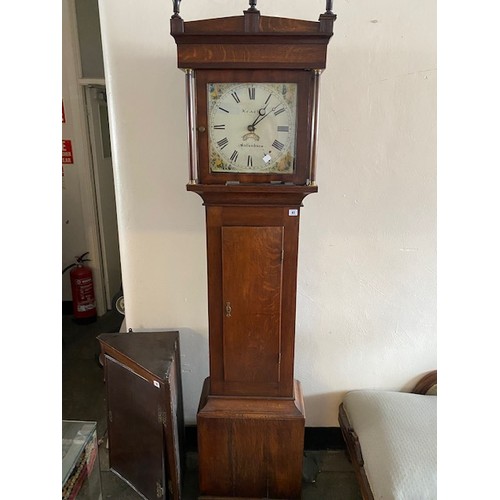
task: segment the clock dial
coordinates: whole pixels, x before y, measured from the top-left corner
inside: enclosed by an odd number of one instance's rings
[[[208,100],[209,166],[211,172],[217,172],[286,174],[293,173],[295,169],[296,116],[297,100],[297,83],[257,83],[207,83]]]

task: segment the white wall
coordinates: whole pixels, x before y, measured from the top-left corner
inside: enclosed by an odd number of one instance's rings
[[[339,400],[346,390],[364,387],[408,389],[421,374],[436,367],[436,54],[435,2],[431,0],[345,0],[334,3],[338,18],[329,48],[328,64],[322,80],[318,176],[319,194],[309,196],[301,213],[295,375],[303,384],[308,426],[336,426]],[[143,2],[99,1],[110,115],[127,325],[135,330],[174,328],[180,330],[186,422],[194,423],[202,381],[208,374],[208,340],[204,209],[198,196],[184,190],[188,177],[183,73],[177,69],[175,41],[168,35],[172,4],[163,0]],[[248,2],[187,0],[181,4],[181,16],[186,20],[242,14]],[[278,0],[258,3],[262,14],[316,20],[325,7],[324,0],[304,1]]]

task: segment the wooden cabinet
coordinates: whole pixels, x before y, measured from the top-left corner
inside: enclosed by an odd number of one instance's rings
[[[177,331],[166,332],[120,333],[101,334],[98,338],[104,358],[105,377],[108,411],[108,429],[110,469],[122,478],[147,499],[169,499],[180,500],[184,454],[184,424],[180,364],[179,335]]]

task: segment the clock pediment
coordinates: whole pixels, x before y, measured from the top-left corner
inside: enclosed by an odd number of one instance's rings
[[[241,16],[197,20],[186,22],[178,15],[171,18],[171,33],[178,46],[178,68],[274,68],[305,69],[309,68],[322,69],[326,68],[326,47],[333,33],[333,26],[336,16],[328,12],[321,15],[319,21],[311,21],[260,15],[259,11],[250,9]],[[274,50],[266,50],[264,46],[270,44],[274,46]]]
[[[235,36],[241,36],[245,31],[245,16],[234,16],[230,17],[216,18],[190,21],[184,23],[184,34],[193,34],[214,36],[216,34],[231,34]],[[254,37],[260,34],[279,33],[284,34],[288,33],[309,35],[319,31],[319,22],[288,18],[269,16],[258,16],[259,21],[258,26],[258,30],[254,32],[250,32]]]

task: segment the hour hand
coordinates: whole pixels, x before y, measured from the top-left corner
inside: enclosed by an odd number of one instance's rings
[[[255,119],[252,124],[248,126],[248,130],[250,131],[254,131],[255,129],[255,125],[261,121],[268,113],[266,115],[267,102],[264,107],[259,109],[258,111],[258,115]]]
[[[277,112],[277,109],[283,104],[279,103],[268,111],[266,113],[267,102],[265,107],[260,109],[258,113],[260,113],[259,114],[252,124],[252,125],[248,127],[249,131],[251,126],[253,130],[255,130],[255,126],[259,123],[270,114],[273,112]]]

